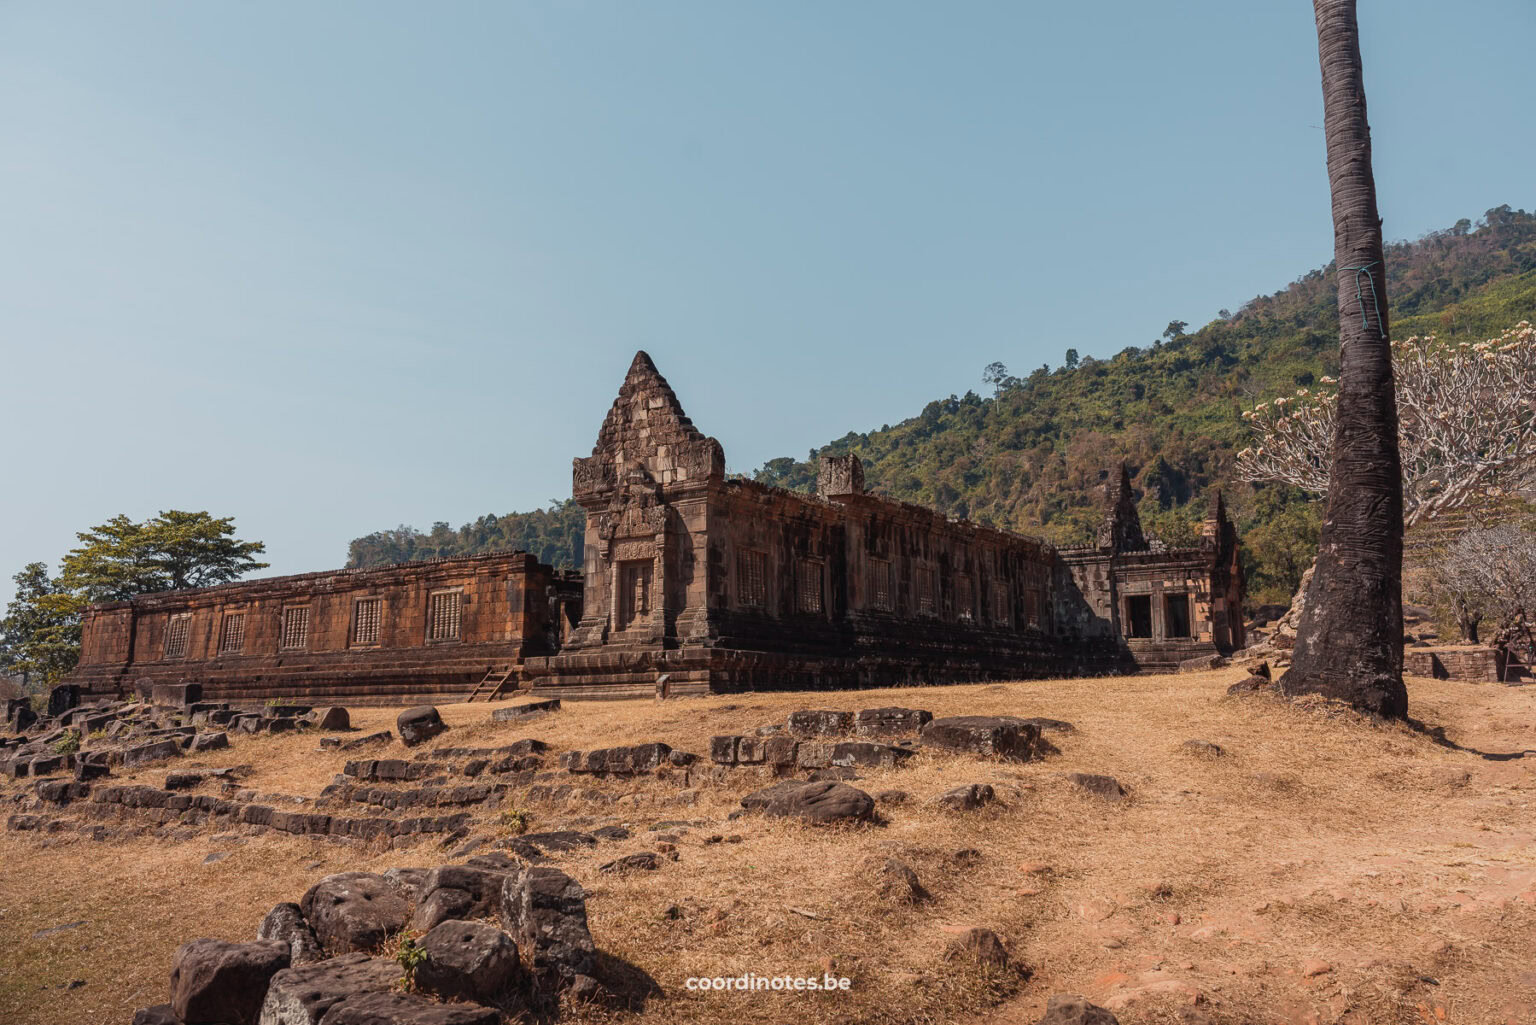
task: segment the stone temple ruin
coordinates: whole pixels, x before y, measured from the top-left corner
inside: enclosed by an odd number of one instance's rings
[[[1197,546],[1170,550],[1143,537],[1125,468],[1110,479],[1103,523],[1094,545],[1067,549],[869,493],[857,455],[822,457],[815,497],[726,476],[722,445],[695,428],[670,387],[644,352],[637,354],[589,456],[574,462],[573,495],[586,512],[584,569],[579,574],[556,571],[521,552],[257,580],[94,606],[85,615],[81,663],[69,683],[82,698],[114,697],[158,683],[197,681],[210,701],[264,698],[357,704],[486,698],[516,689],[581,698],[883,685],[1169,670],[1183,661],[1243,647],[1237,535],[1217,495]]]

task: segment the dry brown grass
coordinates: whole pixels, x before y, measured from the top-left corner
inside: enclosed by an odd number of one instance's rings
[[[491,726],[486,705],[441,707],[452,728],[434,746],[489,746],[532,735],[565,749],[659,740],[702,753],[711,734],[746,731],[802,707],[922,706],[937,714],[1001,713],[1069,719],[1077,732],[1049,735],[1062,753],[1024,766],[921,754],[900,770],[864,773],[861,789],[901,788],[915,796],[878,829],[828,830],[757,819],[722,821],[754,781],[697,785],[694,805],[676,805],[677,782],[598,782],[623,799],[610,806],[529,807],[533,829],[555,828],[582,817],[629,823],[636,837],[561,860],[589,888],[592,929],[602,949],[647,971],[664,991],[638,1015],[581,1010],[576,1019],[627,1018],[643,1023],[1034,1021],[1051,992],[1072,991],[1119,1004],[1122,1023],[1173,1021],[1195,991],[1212,1022],[1426,1022],[1527,1022],[1536,1011],[1536,824],[1530,816],[1533,758],[1492,761],[1402,726],[1373,724],[1327,704],[1223,697],[1234,672],[818,694],[754,694],[668,702],[570,703],[560,714],[519,727]],[[215,837],[211,832],[187,842],[58,840],[45,849],[35,835],[0,833],[0,1021],[21,1024],[127,1021],[135,1007],[164,1000],[171,952],[196,935],[250,937],[263,913],[330,871],[447,861],[431,840],[412,850],[356,849],[296,836]],[[1413,713],[1467,748],[1510,753],[1533,749],[1532,690],[1411,679]],[[243,738],[200,763],[251,766],[250,787],[313,796],[349,756],[316,752],[313,736]],[[692,994],[681,986],[688,975],[817,975],[829,970],[855,980],[847,995]],[[710,819],[681,838],[679,859],[657,872],[614,877],[596,873],[597,864],[651,844],[645,827],[661,819]],[[985,975],[943,956],[955,925],[995,928],[1031,977]],[[914,906],[878,896],[878,867],[891,855],[910,863],[934,898]],[[970,781],[993,783],[1001,804],[970,816],[937,812],[926,799]],[[1133,795],[1116,806],[1078,792],[1062,779],[1070,770],[1115,775]],[[367,731],[391,725],[396,710],[357,709],[353,724]],[[1193,737],[1222,745],[1225,757],[1201,761],[1178,748]],[[80,919],[86,925],[39,940],[34,931]],[[1306,958],[1326,960],[1332,970],[1304,978]],[[232,851],[223,862],[201,864],[209,851]],[[707,843],[711,834],[741,836],[741,843]],[[165,769],[138,774],[158,784]]]

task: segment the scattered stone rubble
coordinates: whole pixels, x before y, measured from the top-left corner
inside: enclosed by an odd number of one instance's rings
[[[215,828],[235,837],[275,830],[333,842],[402,848],[431,843],[460,860],[431,869],[403,867],[384,873],[344,872],[322,878],[296,901],[279,904],[263,919],[252,942],[200,939],[182,946],[174,960],[170,1003],[142,1010],[135,1022],[193,1025],[209,1022],[322,1025],[489,1025],[507,1015],[544,1014],[565,994],[584,1000],[611,997],[586,921],[585,890],[552,863],[571,852],[633,841],[631,830],[612,819],[577,818],[535,833],[495,826],[494,815],[545,805],[638,808],[644,803],[691,803],[694,780],[790,776],[746,794],[739,812],[826,826],[878,827],[886,810],[915,799],[904,791],[882,790],[878,799],[849,783],[857,769],[897,769],[921,752],[1009,761],[1040,757],[1052,749],[1040,742],[1041,729],[1069,732],[1068,722],[1003,716],[934,717],[923,709],[881,708],[852,712],[803,710],[745,735],[712,737],[707,761],[662,742],[558,753],[533,737],[495,747],[436,747],[401,757],[356,757],[315,798],[260,792],[240,782],[247,769],[170,768],[163,785],[114,785],[84,774],[116,765],[168,763],[206,737],[229,743],[227,733],[182,722],[190,714],[220,717],[227,732],[239,729],[248,714],[192,701],[183,709],[129,702],[75,709],[34,723],[13,749],[72,734],[75,722],[92,722],[93,743],[75,757],[76,779],[43,780],[10,798],[21,807],[6,820],[8,829],[42,836],[74,831],[98,840],[141,834],[178,838]],[[709,822],[671,819],[654,823],[640,848],[617,849],[598,871],[611,874],[657,872],[679,859],[679,838]],[[924,800],[958,812],[974,812],[997,801],[995,785],[976,782]],[[908,904],[930,897],[909,867],[894,861],[882,871],[881,893]],[[403,929],[420,936],[415,992],[398,992],[401,966],[389,955]],[[292,719],[297,730],[350,721],[343,709],[284,709],[257,720]],[[1006,964],[1006,953],[991,933],[958,941],[956,950],[985,963]],[[437,735],[445,728],[436,709],[426,706],[401,715],[400,732]],[[664,785],[645,795],[584,782],[645,780]],[[1113,800],[1125,792],[1108,777],[1080,777],[1090,791]],[[387,732],[348,740],[346,745],[389,743]],[[30,770],[39,752],[21,755]]]
[[[173,958],[169,1002],[139,1011],[133,1020],[141,1025],[498,1025],[507,1016],[548,1015],[565,992],[587,1001],[616,995],[600,974],[597,950],[588,926],[585,889],[557,867],[509,865],[505,870],[446,864],[432,870],[399,869],[383,874],[350,871],[321,878],[298,902],[278,904],[262,922],[255,941],[242,943],[202,937],[181,945]],[[426,930],[414,944],[416,962],[403,992],[400,982],[407,972],[389,944],[409,924]]]
[[[113,768],[131,770],[229,746],[229,733],[278,733],[296,730],[349,731],[350,718],[346,708],[269,705],[260,710],[240,709],[223,702],[202,702],[201,688],[197,683],[158,684],[144,688],[148,693],[128,700],[79,705],[79,688],[63,684],[50,694],[49,715],[38,717],[25,700],[6,701],[8,737],[0,737],[0,776],[11,778],[39,777],[72,772],[79,781],[100,779],[110,775]]]

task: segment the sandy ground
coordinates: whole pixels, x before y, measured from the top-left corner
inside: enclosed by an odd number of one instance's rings
[[[755,779],[688,785],[679,779],[600,783],[614,804],[526,805],[533,830],[615,821],[631,826],[634,838],[560,861],[588,889],[592,931],[601,949],[651,977],[659,991],[634,1013],[573,1008],[568,1019],[649,1022],[1035,1022],[1051,993],[1077,992],[1114,1009],[1122,1023],[1536,1022],[1536,716],[1536,689],[1410,679],[1413,717],[1445,733],[1370,723],[1331,705],[1224,696],[1238,670],[1197,674],[833,693],[752,694],[666,702],[570,703],[558,714],[524,726],[490,725],[488,705],[442,706],[451,728],[434,746],[487,746],[533,736],[563,750],[658,740],[702,754],[711,734],[747,732],[799,708],[925,707],[937,714],[997,713],[1067,719],[1076,731],[1048,735],[1061,753],[1022,766],[923,753],[898,770],[866,772],[856,785],[872,793],[896,787],[913,795],[878,827],[842,831],[726,816]],[[409,850],[344,846],[323,839],[207,829],[190,838],[99,841],[0,832],[0,1022],[17,1025],[129,1022],[135,1008],[165,1000],[172,953],[196,936],[250,939],[263,913],[332,871],[437,864],[453,859],[429,839]],[[251,765],[246,786],[313,797],[349,756],[317,750],[314,736],[234,737],[234,747],[171,767]],[[850,989],[835,994],[689,993],[685,978],[747,974],[850,977]],[[658,873],[599,875],[597,864],[655,844],[647,827],[662,819],[696,820]],[[1002,936],[1015,968],[990,974],[946,953],[958,932],[976,924]],[[980,813],[945,813],[927,802],[945,789],[973,781],[993,784],[1001,800]],[[912,905],[879,894],[880,869],[891,856],[913,867],[932,898]],[[1131,794],[1118,804],[1081,792],[1063,778],[1068,771],[1112,774]],[[392,726],[394,710],[353,710],[356,728]],[[1181,746],[1192,738],[1220,745],[1221,758],[1197,758]],[[30,786],[10,781],[0,790],[8,813]],[[500,835],[499,814],[484,814],[481,835]],[[165,767],[122,780],[161,784]]]

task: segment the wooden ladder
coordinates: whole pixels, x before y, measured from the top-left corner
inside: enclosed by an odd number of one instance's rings
[[[474,702],[482,691],[489,685],[494,685],[484,699],[488,702],[494,700],[506,685],[517,673],[517,667],[513,666],[503,670],[492,669],[480,680],[467,698],[465,702]]]

